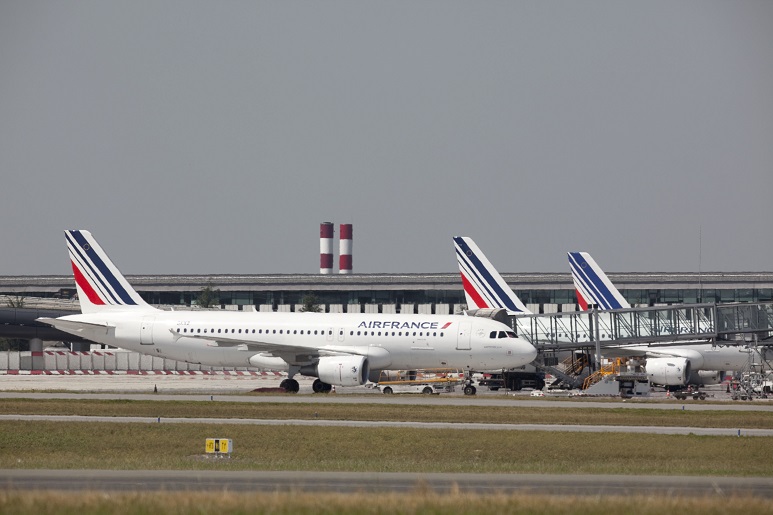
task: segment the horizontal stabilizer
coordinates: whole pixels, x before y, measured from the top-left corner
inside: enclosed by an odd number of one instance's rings
[[[81,332],[89,330],[102,329],[104,330],[115,327],[113,325],[106,323],[102,323],[84,322],[72,320],[68,320],[61,318],[47,318],[43,317],[35,320],[37,321],[55,327],[55,328],[72,334],[77,332]]]

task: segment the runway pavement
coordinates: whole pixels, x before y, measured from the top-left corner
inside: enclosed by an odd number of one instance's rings
[[[365,428],[384,428],[382,427],[455,430],[535,431],[608,433],[613,432],[670,435],[736,436],[773,436],[773,429],[704,428],[694,427],[632,426],[553,424],[494,424],[475,422],[456,423],[444,422],[365,421],[330,420],[320,419],[253,419],[231,418],[189,418],[94,416],[66,415],[12,415],[0,415],[0,421],[24,421],[83,422],[87,423],[104,422],[113,423],[180,424],[298,426],[352,427]]]
[[[625,401],[580,399],[568,400],[534,398],[524,395],[515,396],[502,394],[469,396],[444,394],[440,396],[414,395],[397,395],[387,396],[361,387],[357,389],[351,389],[349,393],[323,394],[272,395],[268,394],[250,395],[208,394],[122,393],[116,392],[106,393],[18,392],[0,391],[0,398],[59,399],[139,400],[156,401],[180,401],[301,404],[305,403],[368,404],[458,406],[491,406],[534,407],[588,409],[611,409],[615,408],[696,411],[756,411],[773,412],[773,404],[768,401],[763,401],[728,403],[715,403],[689,400],[680,402],[660,400],[629,400]]]
[[[651,494],[695,497],[744,495],[773,498],[773,478],[750,477],[746,478],[724,477],[580,475],[516,474],[375,473],[276,471],[194,471],[148,470],[126,471],[100,470],[0,470],[0,489],[16,490],[118,491],[277,492],[403,492],[432,490],[438,493],[445,493],[453,490],[481,493],[535,493],[555,495],[642,495]]]

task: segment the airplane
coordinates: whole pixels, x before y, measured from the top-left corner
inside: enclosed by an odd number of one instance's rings
[[[621,357],[638,356],[647,358],[645,368],[653,383],[669,386],[693,384],[699,385],[720,383],[726,370],[741,370],[748,364],[750,351],[733,346],[721,346],[708,343],[688,345],[667,342],[653,345],[635,345],[603,350],[606,357]],[[579,305],[585,310],[593,303],[603,309],[623,309],[631,306],[588,252],[569,252],[568,256]]]
[[[273,313],[186,310],[182,311],[163,311],[148,305],[128,282],[88,230],[66,230],[65,235],[82,313],[38,320],[66,332],[100,343],[176,360],[218,366],[248,366],[287,371],[288,376],[280,386],[288,392],[298,392],[299,386],[294,377],[298,374],[317,378],[312,385],[315,393],[329,392],[333,386],[354,386],[364,384],[384,369],[412,369],[435,368],[464,369],[467,373],[465,395],[476,393],[470,377],[473,371],[523,366],[534,360],[538,352],[531,344],[517,336],[508,326],[494,320],[457,315],[372,314],[346,313]]]

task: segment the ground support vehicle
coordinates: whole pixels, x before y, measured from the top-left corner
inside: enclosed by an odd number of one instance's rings
[[[439,371],[429,370],[420,370],[418,371],[382,371],[379,381],[376,386],[383,394],[408,393],[418,393],[427,395],[454,392],[456,386],[460,381],[460,375],[458,371],[451,371],[443,370]]]
[[[519,391],[525,388],[531,388],[541,390],[545,385],[545,375],[541,372],[513,371],[504,371],[501,373],[485,374],[478,384],[481,386],[487,386],[490,390],[495,391],[504,388],[514,391]]]

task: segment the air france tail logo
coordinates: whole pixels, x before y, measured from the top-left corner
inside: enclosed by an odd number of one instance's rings
[[[617,309],[630,307],[629,305],[589,254],[582,252],[569,252],[568,255],[579,304],[582,309],[586,309],[591,302],[604,309]]]
[[[136,301],[111,269],[107,256],[101,257],[101,248],[99,253],[81,231],[74,230],[65,232],[75,280],[77,285],[93,305],[138,305]]]
[[[470,308],[505,308],[515,312],[529,312],[519,299],[515,295],[490,262],[470,238],[462,237],[454,237],[455,248],[463,286]]]

